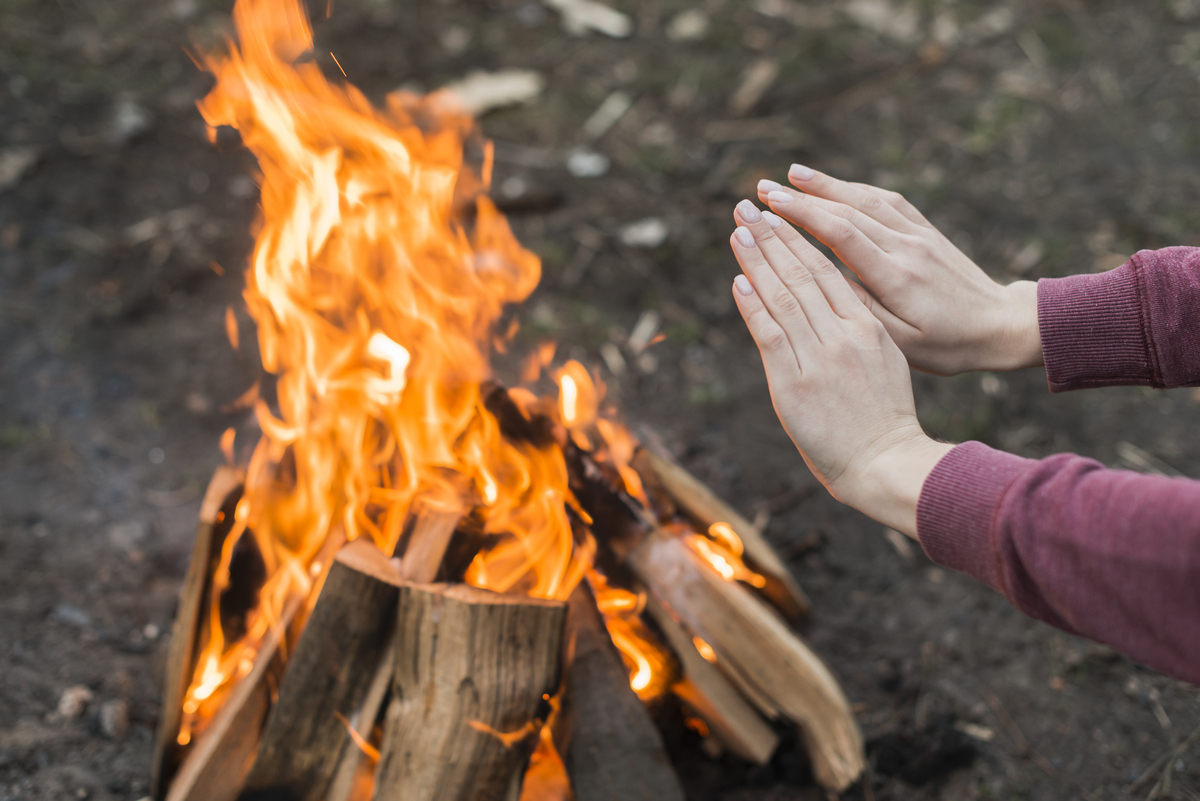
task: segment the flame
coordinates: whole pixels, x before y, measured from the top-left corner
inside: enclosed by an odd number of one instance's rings
[[[603,573],[591,568],[587,576],[611,639],[630,670],[630,686],[644,702],[661,696],[670,686],[669,652],[652,635],[639,616],[645,604],[644,596],[610,586]]]
[[[564,600],[584,574],[566,511],[570,496],[562,451],[506,440],[482,399],[495,325],[506,305],[525,299],[540,280],[540,262],[516,241],[503,217],[485,195],[487,176],[463,163],[473,122],[439,98],[396,93],[377,109],[354,86],[331,84],[311,57],[312,30],[298,0],[238,0],[233,13],[238,41],[229,40],[226,53],[200,57],[217,84],[198,107],[213,136],[220,125],[236,127],[261,167],[261,215],[243,297],[255,322],[263,368],[277,377],[273,402],[263,395],[252,404],[262,433],[247,466],[244,493],[215,571],[204,644],[184,704],[183,743],[205,724],[289,598],[314,596],[321,583],[309,566],[335,528],[349,540],[369,536],[385,553],[393,552],[415,503],[461,496],[461,476],[486,513],[486,533],[499,536],[498,544],[475,558],[464,580],[490,589]],[[218,608],[235,546],[249,536],[261,555],[268,574],[242,638],[228,642]]]
[[[519,244],[486,193],[491,177],[491,145],[483,142],[478,170],[464,160],[474,124],[443,97],[393,93],[379,109],[352,85],[329,83],[312,57],[312,29],[298,0],[237,0],[233,15],[238,39],[199,59],[216,83],[199,107],[213,140],[220,126],[236,127],[261,168],[261,212],[243,298],[256,327],[262,366],[276,381],[257,384],[235,403],[252,408],[262,433],[246,464],[244,490],[216,561],[194,674],[184,699],[179,744],[190,744],[220,707],[238,678],[250,674],[265,636],[300,599],[310,612],[324,581],[334,547],[365,536],[391,556],[420,508],[478,516],[492,544],[473,558],[462,580],[482,588],[562,600],[587,576],[613,642],[629,667],[631,687],[646,701],[666,692],[678,667],[641,619],[645,597],[611,585],[591,564],[596,545],[590,535],[575,541],[571,516],[589,526],[592,521],[570,492],[563,448],[568,440],[591,455],[634,498],[649,507],[646,490],[632,464],[638,442],[601,407],[605,388],[576,360],[554,371],[558,403],[520,387],[508,393],[521,415],[550,419],[558,439],[545,445],[507,438],[480,390],[491,377],[490,358],[517,330],[495,333],[505,306],[525,299],[539,283],[541,262]],[[230,584],[232,557],[243,541],[259,552],[266,580],[236,637],[225,629],[219,602]],[[727,580],[762,581],[741,563],[741,540],[727,527],[684,537]],[[569,784],[544,724],[530,771],[562,798],[570,798]],[[531,387],[554,360],[554,345],[546,342],[526,361],[521,380]],[[238,348],[236,316],[228,310],[226,334]],[[227,460],[234,457],[232,428],[221,440]]]
[[[740,558],[741,539],[736,540],[737,551],[727,546],[726,542],[712,540],[697,534],[687,534],[684,539],[687,545],[700,556],[718,573],[727,581],[742,581],[760,589],[766,586],[766,579],[761,575],[750,570]],[[728,532],[732,534],[732,528]]]

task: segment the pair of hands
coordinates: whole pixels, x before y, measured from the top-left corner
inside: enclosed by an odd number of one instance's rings
[[[759,182],[759,199],[772,210],[763,212],[747,199],[737,205],[731,246],[744,272],[734,282],[733,295],[762,356],[776,412],[807,464],[835,498],[915,538],[917,502],[924,479],[951,446],[925,436],[916,415],[908,366],[944,376],[971,370],[1007,370],[1042,364],[1036,309],[1036,283],[1025,281],[1003,286],[991,279],[898,194],[867,185],[846,183],[795,164],[788,175],[795,189],[769,181]],[[848,281],[792,224],[804,229],[828,247],[863,283]]]

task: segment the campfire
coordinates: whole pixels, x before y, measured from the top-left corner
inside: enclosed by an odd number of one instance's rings
[[[777,748],[781,726],[798,728],[819,782],[836,791],[849,786],[863,770],[862,739],[837,681],[787,624],[808,612],[808,600],[758,530],[672,460],[650,433],[637,438],[619,422],[596,375],[575,360],[556,364],[552,345],[535,349],[511,389],[497,382],[489,357],[507,350],[517,330],[504,311],[529,296],[541,277],[539,260],[519,244],[489,198],[492,151],[450,96],[394,93],[377,109],[353,86],[328,82],[312,57],[312,30],[297,0],[237,0],[236,38],[224,53],[201,56],[217,84],[199,107],[210,128],[235,127],[260,164],[262,208],[245,293],[269,386],[251,393],[261,435],[240,461],[232,428],[221,441],[228,459],[208,488],[171,643],[153,775],[154,795],[172,801],[269,797],[337,801],[352,799],[683,799],[649,710],[670,703],[710,750],[765,764]]]

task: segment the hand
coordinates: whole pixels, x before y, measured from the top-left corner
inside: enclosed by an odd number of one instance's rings
[[[764,179],[758,186],[759,198],[777,214],[803,228],[827,246],[859,277],[865,287],[852,283],[852,290],[882,323],[914,368],[945,376],[973,370],[1009,370],[1042,365],[1035,282],[1021,281],[1006,286],[996,283],[933,226],[901,195],[864,184],[847,183],[795,164],[788,177],[801,192]]]
[[[734,217],[739,226],[731,238],[731,246],[744,274],[735,280],[733,295],[762,356],[775,410],[808,466],[835,498],[908,535],[916,537],[916,505],[924,479],[951,446],[935,442],[924,434],[917,420],[908,364],[880,321],[870,313],[835,266],[793,228],[769,212],[764,215],[747,200],[739,203]]]

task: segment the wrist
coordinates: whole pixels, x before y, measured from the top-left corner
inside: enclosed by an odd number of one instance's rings
[[[934,440],[918,430],[918,434],[901,439],[897,444],[882,450],[863,466],[854,496],[846,499],[850,505],[877,521],[912,538],[917,539],[917,506],[925,480],[937,464],[955,445]]]
[[[1018,281],[1004,287],[1003,301],[1000,305],[999,311],[1001,316],[997,324],[996,347],[993,356],[994,369],[1004,371],[1040,366],[1044,363],[1043,359],[1038,318],[1037,281]]]

